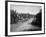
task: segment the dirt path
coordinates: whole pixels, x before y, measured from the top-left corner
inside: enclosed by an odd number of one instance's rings
[[[11,31],[14,32],[21,31],[29,29],[39,29],[39,27],[34,26],[28,23],[31,23],[34,19],[35,18],[31,18],[27,21],[22,23],[23,22],[18,22],[17,24],[13,24],[11,27]]]

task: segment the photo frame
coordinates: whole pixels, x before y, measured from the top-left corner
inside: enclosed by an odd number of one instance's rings
[[[7,1],[5,2],[5,36],[11,35],[10,36],[38,35],[38,34],[45,34],[45,3],[41,3],[41,2],[25,2],[25,1]],[[10,15],[12,14],[10,12],[12,12],[10,11],[12,8],[13,10],[17,9],[18,10],[16,5],[18,5],[19,7],[18,8],[20,8],[21,6],[26,5],[24,7],[27,7],[27,6],[35,6],[35,7],[33,7],[33,9],[31,8],[32,10],[35,9],[36,6],[38,7],[36,9],[38,8],[39,11],[39,8],[43,9],[41,11],[43,12],[41,14],[43,15],[41,16],[42,18],[41,19],[42,19],[42,24],[41,25],[42,25],[41,30],[37,30],[37,29],[33,31],[27,31],[27,32],[23,32],[23,31],[22,32],[15,32],[15,31],[12,32],[12,31],[10,31],[11,29],[10,28],[11,28],[11,24],[10,23],[12,22],[10,21]],[[37,12],[36,13],[30,13],[34,15],[36,15],[37,14]],[[14,5],[16,6],[14,7]],[[19,5],[20,5],[20,6]],[[14,8],[13,8],[14,7]],[[15,9],[14,8],[15,8]],[[19,9],[20,10],[20,9]],[[24,9],[23,9],[24,10]],[[27,10],[26,10],[27,11]],[[37,10],[36,10],[37,11]],[[35,12],[35,11],[34,11]],[[37,27],[36,28],[37,28]]]

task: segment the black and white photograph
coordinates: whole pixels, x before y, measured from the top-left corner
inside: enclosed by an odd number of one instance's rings
[[[41,21],[42,23],[41,18],[42,17],[41,14],[42,11],[40,10],[42,10],[40,6],[34,6],[30,5],[32,6],[24,5],[17,5],[11,4],[10,7],[11,7],[10,12],[10,20],[11,32],[15,32],[26,31],[35,31],[33,30],[37,31],[35,30],[41,30]],[[35,13],[35,11],[36,11],[36,12]]]
[[[8,35],[13,35],[26,34],[31,34],[44,33],[44,4],[31,3],[24,3],[20,2],[22,3],[18,2],[8,2],[8,6],[7,4],[8,10],[7,9],[8,13],[8,25],[7,23],[8,29]]]

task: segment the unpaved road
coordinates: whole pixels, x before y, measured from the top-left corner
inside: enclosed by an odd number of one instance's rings
[[[26,21],[22,23],[23,22],[19,22],[16,24],[12,24],[11,27],[11,31],[13,32],[17,32],[30,29],[40,29],[40,27],[32,26],[34,25],[28,23],[31,23],[34,19],[35,18],[32,18],[28,19],[28,21]]]

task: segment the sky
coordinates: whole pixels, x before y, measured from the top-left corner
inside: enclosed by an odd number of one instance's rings
[[[40,11],[41,7],[42,6],[38,6],[26,5],[17,5],[11,4],[10,7],[11,10],[16,10],[17,13],[27,13],[34,14],[34,15],[38,13]]]

